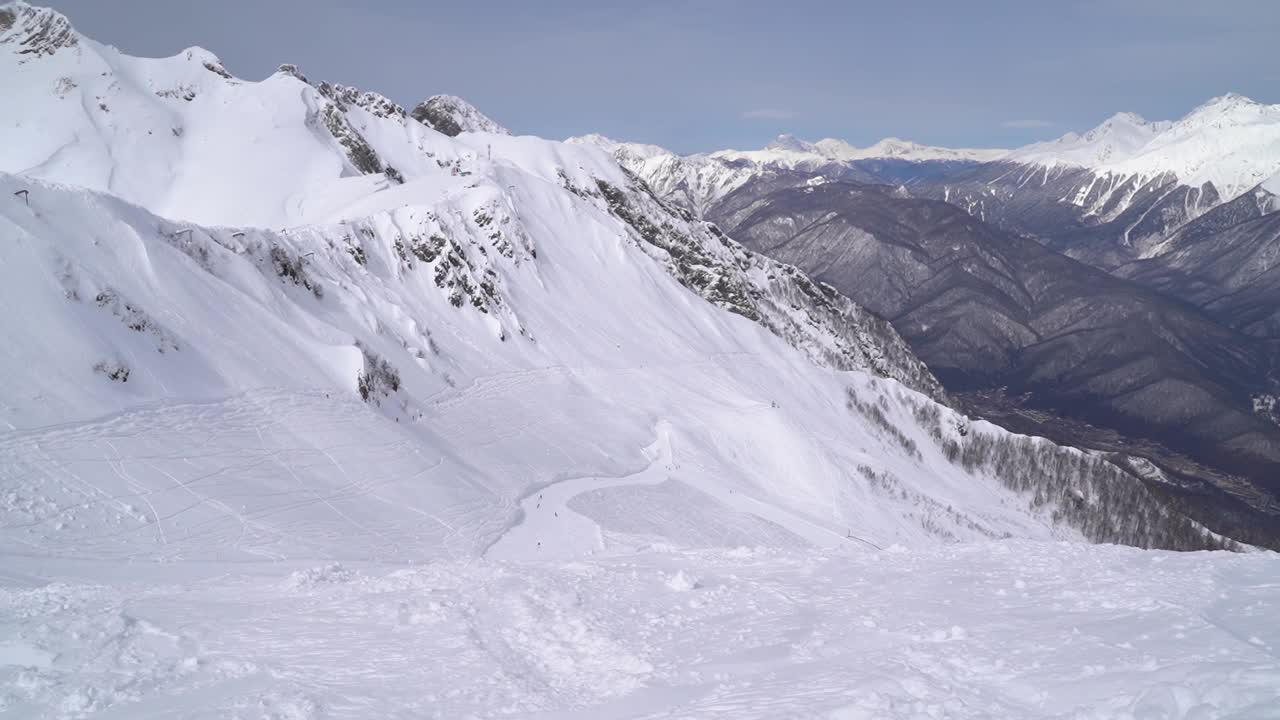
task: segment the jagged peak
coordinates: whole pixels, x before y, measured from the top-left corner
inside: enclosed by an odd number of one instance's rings
[[[1076,136],[1072,133],[1067,134],[1074,140],[1080,138],[1087,142],[1104,141],[1114,137],[1125,136],[1149,137],[1170,127],[1172,123],[1168,121],[1148,121],[1139,114],[1131,112],[1118,112],[1111,116],[1095,127],[1086,132],[1083,136]]]
[[[1265,181],[1280,168],[1280,106],[1260,103],[1238,93],[1231,92],[1207,100],[1177,121],[1147,121],[1134,113],[1118,113],[1081,136],[1069,134],[1055,141],[1034,144],[1016,150],[1009,158],[1020,163],[1046,166],[1071,165],[1110,175],[1152,178],[1168,174],[1187,186],[1198,187],[1210,183],[1225,202]]]
[[[403,107],[386,97],[376,92],[363,90],[359,88],[334,83],[322,82],[317,86],[318,93],[334,102],[341,108],[345,110],[352,106],[359,107],[379,117],[405,117],[407,114]]]
[[[1273,112],[1280,110],[1280,106],[1269,106],[1237,93],[1231,92],[1213,98],[1198,106],[1176,124],[1184,128],[1194,128],[1210,124],[1219,125],[1231,125],[1252,122],[1269,111]]]
[[[295,78],[305,84],[310,85],[310,82],[297,65],[289,63],[285,63],[278,66],[277,74],[281,74]]]
[[[1247,107],[1262,106],[1263,104],[1248,97],[1242,94],[1234,92],[1228,92],[1221,95],[1211,98],[1191,111],[1191,115],[1204,110],[1213,110],[1232,109],[1240,107]]]
[[[0,5],[0,45],[13,45],[15,54],[36,56],[52,55],[64,48],[74,47],[79,43],[80,37],[66,17],[53,9],[29,5],[25,2],[17,1]]]
[[[1142,116],[1136,113],[1127,111],[1122,111],[1116,113],[1109,117],[1097,126],[1094,130],[1119,127],[1132,126],[1144,127],[1153,124]]]
[[[1173,124],[1166,121],[1152,122],[1133,112],[1119,112],[1110,116],[1094,127],[1083,133],[1069,132],[1054,140],[1036,143],[1017,149],[1010,154],[1010,159],[1033,164],[1052,165],[1061,164],[1090,167],[1131,157],[1160,133],[1169,128]]]
[[[490,118],[468,102],[457,96],[442,94],[433,96],[416,106],[411,113],[413,118],[448,136],[456,136],[464,132],[479,132],[510,135],[510,131]]]
[[[191,46],[174,56],[187,61],[201,64],[205,69],[226,79],[234,79],[230,72],[226,69],[219,57],[211,51],[198,46]]]

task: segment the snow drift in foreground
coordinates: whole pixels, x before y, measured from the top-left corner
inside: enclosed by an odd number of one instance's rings
[[[687,716],[970,716],[1098,711],[1249,712],[1275,699],[1274,633],[1249,621],[1275,605],[1270,555],[1173,555],[1082,545],[1084,539],[1178,548],[1218,547],[1219,541],[1154,503],[1138,481],[1096,456],[1015,435],[951,411],[934,379],[884,322],[793,269],[749,253],[708,225],[659,200],[601,149],[505,135],[462,101],[436,102],[428,126],[385,98],[338,85],[313,85],[292,65],[259,84],[236,79],[200,48],[163,60],[134,59],[76,34],[58,14],[17,3],[0,9],[0,87],[13,102],[0,105],[0,299],[7,339],[0,361],[0,712],[54,717]],[[1150,635],[1181,624],[1184,639]]]
[[[6,559],[0,612],[0,714],[17,717],[362,718],[752,718],[945,718],[951,720],[1001,718],[1275,718],[1280,707],[1280,626],[1275,622],[1280,564],[1275,555],[1175,554],[1115,547],[1007,541],[1003,543],[831,554],[757,549],[659,551],[566,563],[443,562],[411,566],[377,563],[110,565]]]

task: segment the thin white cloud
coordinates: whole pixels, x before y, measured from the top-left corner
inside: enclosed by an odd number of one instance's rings
[[[1012,120],[1004,121],[1001,126],[1008,129],[1038,129],[1052,127],[1055,123],[1049,121],[1032,119],[1022,119],[1018,120]]]
[[[772,108],[762,108],[744,111],[741,115],[742,118],[747,119],[783,120],[794,118],[797,114],[793,111],[784,109]]]

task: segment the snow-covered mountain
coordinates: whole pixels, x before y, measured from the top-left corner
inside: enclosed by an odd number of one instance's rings
[[[1039,432],[1106,449],[1153,442],[1143,451],[1183,476],[1243,498],[1261,515],[1253,524],[1270,525],[1279,511],[1270,481],[1280,463],[1280,441],[1270,411],[1259,410],[1276,391],[1269,280],[1273,233],[1267,220],[1214,245],[1188,250],[1209,229],[1267,214],[1280,204],[1264,184],[1224,204],[1213,184],[1183,185],[1172,170],[1104,174],[1147,156],[1145,148],[1176,145],[1170,138],[1223,133],[1221,159],[1238,156],[1233,132],[1263,138],[1272,126],[1263,107],[1232,95],[1203,106],[1182,121],[1150,123],[1133,114],[1118,114],[1090,132],[1016,150],[992,162],[831,160],[812,144],[787,136],[759,152],[674,156],[659,149],[593,137],[580,140],[607,148],[660,196],[703,216],[756,251],[793,264],[886,317],[974,412],[1020,424],[1019,402],[1054,409],[1057,421],[1030,423]],[[1071,259],[1109,270],[1120,264],[1140,284],[1108,277]],[[973,222],[919,198],[947,201],[982,222]],[[1212,257],[1214,283],[1202,283],[1206,273],[1186,266]],[[1169,293],[1202,306],[1199,312],[1161,296]],[[1167,253],[1171,261],[1127,266],[1135,258],[1157,258]],[[1247,268],[1230,260],[1248,256]]]
[[[1148,121],[1133,113],[1120,112],[1089,131],[1010,150],[973,150],[930,147],[890,138],[863,149],[832,138],[810,143],[785,134],[760,151],[726,150],[680,157],[654,146],[622,143],[595,135],[570,140],[605,146],[663,196],[678,201],[700,214],[738,188],[775,172],[795,172],[867,183],[906,184],[913,194],[938,197],[966,209],[976,216],[1014,230],[1054,240],[1054,235],[1071,235],[1072,244],[1059,247],[1072,256],[1106,268],[1144,256],[1183,225],[1219,205],[1256,189],[1274,196],[1273,187],[1280,187],[1280,105],[1266,105],[1234,93],[1210,100],[1177,121]],[[1095,228],[1089,241],[1081,243],[1078,228]]]
[[[510,131],[500,125],[463,99],[450,95],[436,95],[416,106],[412,112],[412,117],[422,123],[446,135],[454,137],[464,132],[474,132],[511,135]]]
[[[1280,173],[1280,105],[1266,105],[1237,94],[1231,93],[1210,100],[1176,121],[1148,122],[1131,113],[1119,113],[1082,136],[1069,134],[1052,142],[1037,144],[1015,150],[1005,159],[1015,162],[1050,166],[1060,164],[1085,168],[1102,177],[1151,179],[1169,173],[1182,185],[1194,187],[1212,184],[1222,202],[1229,201]]]
[[[1012,162],[1049,165],[1063,164],[1091,168],[1098,168],[1110,162],[1122,161],[1132,157],[1156,136],[1171,126],[1172,122],[1149,122],[1137,114],[1121,111],[1082,135],[1071,132],[1055,140],[1031,144],[1011,151],[1006,155],[1006,159]]]
[[[1008,151],[1001,150],[953,149],[928,146],[889,137],[867,148],[858,148],[842,140],[830,139],[808,142],[789,135],[781,135],[763,149],[746,151],[726,150],[681,156],[658,146],[617,141],[598,134],[569,138],[568,143],[596,145],[612,152],[623,165],[641,177],[662,197],[673,200],[701,215],[713,204],[749,182],[779,171],[798,171],[870,182],[877,178],[862,168],[862,163],[878,166],[883,163],[915,165],[926,164],[968,164],[998,160]]]
[[[823,161],[848,162],[857,160],[892,159],[914,162],[944,161],[951,162],[989,162],[1003,158],[1009,151],[1001,149],[957,149],[923,145],[909,141],[890,137],[865,148],[856,147],[843,140],[828,138],[813,142],[804,141],[789,135],[781,135],[763,149],[756,151],[723,150],[711,154],[728,159],[746,159],[761,164],[794,167]]]
[[[1280,169],[1280,105],[1265,105],[1234,93],[1212,99],[1176,121],[1149,122],[1132,113],[1117,114],[1083,135],[1070,133],[1057,140],[1018,148],[1000,161],[928,178],[912,186],[913,193],[946,199],[979,217],[1015,231],[1036,236],[1062,252],[1105,269],[1159,255],[1166,241],[1186,225],[1222,204],[1253,193],[1273,197]]]
[[[1066,637],[1070,630],[1040,607],[1063,590],[1052,569],[1102,564],[1121,604],[1080,606],[1094,620],[1123,627],[1139,653],[1157,649],[1127,623],[1135,587],[1164,588],[1165,575],[1150,567],[1137,585],[1126,563],[1176,565],[1183,574],[1230,567],[1241,596],[1251,601],[1273,564],[1261,555],[1183,562],[1173,555],[1039,542],[1088,540],[1185,549],[1228,545],[1178,514],[1107,458],[1009,432],[951,409],[935,379],[886,323],[792,267],[749,252],[714,227],[662,199],[602,148],[509,135],[461,101],[443,100],[417,114],[378,94],[316,81],[291,64],[258,83],[230,76],[212,53],[195,47],[163,60],[132,57],[78,34],[60,14],[16,2],[0,10],[0,299],[7,341],[0,351],[0,608],[0,712],[55,715],[320,717],[616,714],[765,715],[872,710],[935,695],[913,687],[838,701],[831,693],[857,664],[842,650],[878,637],[895,658],[914,658],[925,643],[966,643],[964,627],[929,628],[943,613],[850,610],[865,579],[947,578],[904,597],[938,597],[962,561],[990,580],[965,616],[984,626],[1006,602],[1039,613],[1007,633]],[[1180,676],[1196,699],[1231,685],[1230,709],[1264,708],[1273,695],[1262,654],[1231,669],[1208,664]],[[988,714],[1021,702],[1021,680],[994,670],[972,675],[970,706]],[[1233,617],[1165,649],[1180,656],[1239,642]],[[1160,611],[1161,624],[1254,607],[1184,591],[1188,609]],[[1144,694],[1101,686],[1084,702],[1139,710],[1151,704]],[[739,695],[743,680],[817,682],[806,691]],[[941,545],[995,539],[986,562]],[[814,660],[839,657],[831,677],[815,678]],[[1080,692],[1056,680],[1062,699]]]
[[[850,425],[884,437],[915,470],[893,473],[928,486],[935,471],[916,441],[876,419],[894,408],[859,398],[882,383],[859,370],[895,380],[871,392],[931,419],[919,428],[946,463],[935,470],[951,485],[971,472],[945,458],[970,424],[936,403],[946,399],[934,378],[886,323],[792,268],[746,251],[713,227],[656,198],[608,153],[596,147],[467,130],[453,137],[428,127],[383,96],[325,83],[312,84],[292,65],[258,83],[230,77],[210,52],[194,48],[165,59],[136,59],[77,34],[55,12],[16,4],[0,42],[6,90],[22,101],[4,106],[6,223],[24,250],[6,263],[6,291],[32,310],[10,324],[9,367],[27,369],[0,397],[9,426],[29,430],[175,402],[211,402],[256,392],[360,394],[394,422],[443,431],[439,396],[463,402],[493,382],[515,397],[593,378],[582,402],[612,406],[627,393],[605,389],[623,378],[650,398],[626,414],[645,429],[634,436],[604,422],[580,427],[570,419],[556,432],[588,447],[643,447],[655,421],[689,433],[661,408],[679,403],[686,382],[708,389],[743,382],[728,406],[764,402],[781,416]],[[873,456],[854,461],[802,432],[786,463],[817,451],[816,477],[833,484],[816,496],[762,479],[783,504],[842,490],[850,466],[877,472]],[[945,532],[1002,533],[1043,521],[1022,511],[999,511],[1013,526],[965,517]],[[516,497],[550,478],[532,470],[502,476],[494,493]],[[753,476],[768,477],[772,441],[753,451]],[[1003,494],[998,476],[971,487]],[[1120,482],[1115,472],[1093,462],[1090,471]],[[965,507],[966,502],[923,501],[931,507]],[[730,380],[740,372],[761,373],[754,381]],[[738,425],[725,438],[756,430]],[[491,506],[495,520],[510,511]]]

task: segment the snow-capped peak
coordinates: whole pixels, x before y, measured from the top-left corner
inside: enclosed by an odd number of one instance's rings
[[[1004,149],[949,148],[926,145],[894,137],[888,137],[864,149],[859,149],[843,141],[827,139],[819,142],[817,146],[833,150],[842,149],[844,153],[832,157],[849,160],[887,158],[914,161],[942,161],[987,162],[1004,157],[1008,151]]]
[[[80,38],[66,17],[51,8],[34,7],[24,2],[19,1],[0,5],[0,45],[14,44],[13,52],[36,57],[55,54],[59,49],[76,46]]]
[[[1211,182],[1223,200],[1230,200],[1280,172],[1280,106],[1260,103],[1237,93],[1228,93],[1205,102],[1177,121],[1150,122],[1133,113],[1118,113],[1083,135],[1070,133],[1054,141],[1038,143],[1018,149],[1008,156],[1010,161],[1048,166],[1066,165],[1092,169],[1095,173],[1116,176],[1151,178],[1166,174],[1176,177],[1179,183],[1195,187]]]
[[[815,146],[790,134],[780,134],[763,149],[768,150],[804,153],[811,153],[816,152]]]
[[[435,95],[414,108],[411,114],[416,119],[449,136],[456,136],[464,132],[473,132],[511,135],[510,131],[493,120],[464,99],[451,95]]]
[[[878,159],[895,159],[913,162],[938,161],[983,162],[992,161],[1003,157],[1008,151],[1001,149],[969,149],[929,146],[893,137],[885,138],[866,148],[860,148],[840,139],[827,138],[814,142],[805,141],[789,134],[779,136],[762,150],[754,151],[723,150],[711,155],[731,159],[746,160],[762,164],[790,167],[812,166],[833,162],[847,162]]]
[[[627,168],[642,178],[662,196],[675,198],[699,215],[714,201],[727,195],[755,177],[778,170],[823,171],[830,169],[837,175],[851,168],[854,161],[890,159],[911,162],[985,162],[997,160],[1007,154],[1005,150],[952,149],[928,146],[895,138],[887,138],[867,148],[859,148],[843,140],[828,138],[811,143],[789,134],[780,135],[762,149],[745,151],[727,150],[687,155],[680,155],[655,145],[621,142],[596,134],[568,139],[570,143],[595,145],[611,153]]]
[[[1097,126],[1081,135],[1074,132],[1070,132],[1053,141],[1037,143],[1020,148],[1009,154],[1008,159],[1018,162],[1040,164],[1051,166],[1063,164],[1086,167],[1093,167],[1129,158],[1149,142],[1158,134],[1170,126],[1170,122],[1150,122],[1135,113],[1121,112],[1108,118]]]
[[[657,145],[619,141],[599,133],[592,133],[568,138],[564,141],[569,144],[597,146],[621,159],[625,158],[629,161],[637,162],[657,158],[675,158],[675,153],[663,147]],[[624,160],[623,164],[630,167],[630,163]]]
[[[1239,111],[1256,112],[1266,108],[1266,105],[1241,94],[1233,92],[1228,92],[1222,95],[1212,98],[1193,109],[1184,119],[1188,120],[1195,118],[1210,118],[1217,116],[1230,115]]]

